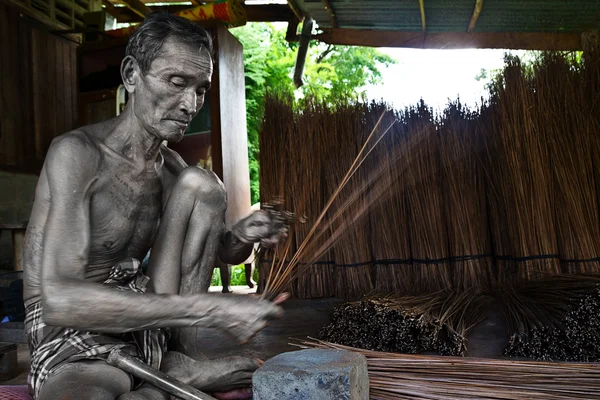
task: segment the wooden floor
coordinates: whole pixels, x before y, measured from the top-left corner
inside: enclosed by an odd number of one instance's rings
[[[292,299],[284,302],[285,315],[282,319],[273,321],[254,338],[246,344],[241,344],[228,334],[214,329],[198,329],[198,349],[209,358],[216,358],[235,355],[259,358],[265,360],[283,352],[292,351],[298,349],[289,344],[292,338],[302,339],[308,336],[318,337],[319,330],[329,322],[333,308],[340,300],[330,299],[296,300]],[[469,356],[480,357],[497,358],[504,347],[508,342],[508,337],[501,313],[492,310],[487,319],[474,328],[468,339]],[[0,384],[26,384],[26,379],[29,360],[28,349],[26,345],[19,345],[19,376],[12,380]],[[255,296],[255,294],[247,294],[250,290],[246,287],[234,287],[232,296]],[[210,292],[221,292],[221,287],[213,287]]]

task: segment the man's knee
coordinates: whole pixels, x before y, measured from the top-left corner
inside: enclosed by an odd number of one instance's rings
[[[121,370],[111,366],[102,361],[82,361],[69,364],[65,364],[60,370],[50,376],[46,382],[41,388],[38,399],[43,400],[56,400],[81,398],[81,393],[86,393],[86,398],[92,400],[114,400],[124,393],[129,392],[132,386],[132,382],[131,378],[128,374]]]
[[[203,201],[217,205],[226,205],[226,193],[224,185],[214,172],[191,166],[185,169],[180,173],[176,187],[176,190],[184,191],[193,194],[197,200]]]

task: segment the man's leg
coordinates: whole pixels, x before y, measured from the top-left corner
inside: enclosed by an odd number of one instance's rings
[[[129,375],[120,369],[113,367],[102,361],[81,361],[66,365],[54,374],[52,374],[41,388],[38,400],[62,400],[82,398],[83,393],[86,399],[95,400],[114,400],[123,394],[129,392],[132,386],[132,381]]]
[[[102,361],[79,361],[64,366],[57,373],[50,376],[40,391],[39,400],[70,400],[74,399],[101,400],[170,400],[169,395],[154,387],[145,384],[135,391],[131,391],[132,385],[132,379],[127,373]]]
[[[212,173],[195,167],[191,167],[183,170],[175,183],[162,213],[158,234],[152,249],[148,271],[153,291],[157,293],[182,294],[182,295],[207,292],[215,263],[221,237],[225,230],[224,217],[226,206],[226,197],[224,188]]]
[[[158,293],[179,294],[183,295],[207,292],[216,261],[216,257],[221,237],[225,230],[224,217],[226,206],[226,197],[224,188],[212,173],[193,167],[183,170],[172,189],[168,200],[163,210],[157,238],[152,249],[148,271],[151,281],[150,289]],[[179,357],[176,352],[168,352],[163,361],[162,370],[177,379],[188,380],[200,390],[228,390],[240,386],[238,375],[246,379],[258,366],[258,361],[240,357],[234,362],[230,359],[199,361],[202,356],[201,349],[197,349],[198,327],[171,330],[173,338],[172,350],[176,350],[190,357]],[[215,378],[215,376],[235,377],[234,382]],[[194,374],[193,379],[189,376],[182,376],[184,372]],[[177,358],[177,363],[168,361]],[[207,382],[213,382],[207,388]]]

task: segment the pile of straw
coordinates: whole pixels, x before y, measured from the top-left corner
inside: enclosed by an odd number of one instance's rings
[[[409,355],[379,352],[338,345],[322,341],[308,340],[296,346],[304,348],[318,348],[347,350],[361,353],[367,358],[370,390],[370,399],[375,400],[409,399],[414,400],[495,399],[531,399],[550,400],[583,399],[589,400],[600,399],[600,372],[597,365],[591,364],[550,363],[467,358]]]
[[[444,291],[430,295],[409,297],[381,296],[369,297],[357,302],[346,303],[336,307],[333,313],[332,321],[320,332],[321,339],[339,344],[373,350],[414,354],[426,352],[433,352],[443,355],[463,356],[466,351],[466,338],[471,328],[483,319],[483,309],[474,292],[452,292]]]
[[[596,275],[564,275],[546,278],[535,282],[530,282],[519,287],[506,289],[500,293],[499,301],[503,305],[505,317],[511,337],[510,341],[504,352],[505,356],[525,357],[530,359],[546,361],[600,362],[600,277]]]

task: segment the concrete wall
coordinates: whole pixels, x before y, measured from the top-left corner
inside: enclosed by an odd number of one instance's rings
[[[6,224],[21,223],[29,219],[32,206],[38,177],[35,175],[11,173],[0,171],[0,224]],[[12,268],[12,241],[10,231],[0,231],[0,269]]]

